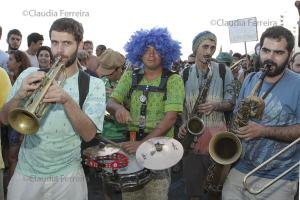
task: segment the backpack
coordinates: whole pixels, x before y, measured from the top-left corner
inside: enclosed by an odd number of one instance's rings
[[[164,93],[163,101],[164,99],[164,102],[167,98],[167,83],[168,79],[171,75],[176,74],[176,72],[163,68],[160,84],[157,88],[157,86],[148,86],[148,91],[151,92],[159,92]],[[142,79],[144,75],[145,74],[139,73],[141,69],[139,68],[135,68],[137,69],[133,69],[132,77],[132,81],[131,86],[127,95],[128,99],[130,99],[132,94],[134,90],[140,90],[144,91],[145,90],[147,86],[145,85],[139,85],[139,84]]]

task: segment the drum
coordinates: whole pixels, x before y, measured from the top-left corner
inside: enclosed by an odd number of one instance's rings
[[[97,146],[87,148],[83,152],[85,163],[87,166],[96,169],[100,171],[100,176],[102,176],[105,182],[118,190],[126,191],[133,190],[142,186],[147,183],[151,180],[151,171],[148,169],[146,169],[138,163],[134,155],[128,155],[117,148],[107,145],[105,147]]]
[[[84,150],[83,152],[85,164],[89,167],[101,170],[107,168],[114,170],[116,170],[127,166],[128,164],[128,160],[126,155],[122,153],[119,152],[120,149],[113,147],[109,145],[104,146],[104,147],[98,145],[96,146],[90,147]]]
[[[128,155],[128,166],[121,168],[117,170],[111,170],[107,168],[103,169],[104,173],[102,175],[106,183],[107,183],[113,187],[122,191],[132,191],[137,189],[141,187],[147,183],[151,180],[151,171],[139,165],[135,158],[135,155]]]

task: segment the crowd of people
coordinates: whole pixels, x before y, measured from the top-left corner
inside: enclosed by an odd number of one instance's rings
[[[287,29],[281,26],[273,26],[264,31],[252,55],[243,55],[237,52],[220,52],[215,56],[217,44],[217,36],[210,31],[201,31],[192,39],[191,52],[186,61],[180,61],[181,49],[180,42],[173,39],[167,28],[140,29],[133,33],[124,47],[125,55],[102,44],[97,46],[95,56],[93,42],[89,40],[83,41],[84,31],[82,24],[71,18],[59,18],[53,22],[49,30],[51,47],[43,46],[44,37],[38,33],[33,33],[27,36],[28,49],[24,51],[19,50],[22,40],[22,33],[18,29],[9,30],[6,40],[8,44],[7,52],[0,50],[0,120],[3,157],[0,152],[0,199],[17,200],[25,199],[36,200],[44,199],[63,200],[69,199],[80,200],[88,199],[87,176],[93,166],[83,163],[85,150],[95,147],[99,150],[104,149],[110,144],[119,147],[121,154],[106,155],[105,159],[121,159],[122,154],[126,156],[128,166],[118,169],[108,170],[105,164],[97,167],[101,176],[103,193],[106,200],[113,199],[114,193],[121,193],[123,200],[147,199],[167,200],[171,181],[171,168],[156,170],[147,169],[135,160],[135,153],[143,143],[157,137],[175,138],[183,144],[184,154],[178,166],[182,166],[182,174],[185,195],[190,200],[207,199],[211,200],[256,199],[292,200],[297,199],[299,187],[299,166],[257,195],[242,183],[246,175],[255,168],[300,137],[300,89],[296,86],[300,79],[300,53],[294,53],[295,40],[293,34]],[[250,176],[248,183],[250,188],[261,188],[298,162],[300,157],[300,144],[296,144]],[[228,166],[219,162],[211,155],[212,141],[218,136],[225,133],[234,135],[242,146],[239,158]],[[12,116],[11,112],[21,107],[25,108],[38,98],[36,92],[42,90],[54,69],[60,69],[38,103],[48,108],[42,115],[38,114],[38,130],[33,134],[29,134],[28,124],[14,127],[15,123],[29,123],[28,115]],[[217,153],[232,153],[230,148],[222,140],[216,145]],[[8,174],[8,185],[6,189],[3,179],[4,172]],[[103,164],[100,157],[93,161]],[[0,26],[0,40],[2,35],[2,30]],[[125,187],[133,183],[133,187]]]

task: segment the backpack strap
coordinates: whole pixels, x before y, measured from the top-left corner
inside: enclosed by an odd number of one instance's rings
[[[78,80],[79,94],[79,105],[82,110],[83,105],[89,91],[90,76],[86,73],[81,70],[79,70]]]
[[[223,88],[223,98],[225,94],[225,80],[226,70],[226,66],[222,63],[220,63],[219,66],[219,73],[221,80],[222,78]]]
[[[189,76],[190,66],[186,68],[183,70],[183,75],[182,76],[184,84],[185,86],[186,81],[187,81]]]
[[[144,74],[139,73],[140,71],[140,69],[136,69],[134,70],[133,71],[132,78],[132,82],[131,87],[129,91],[127,96],[130,98],[132,94],[133,90],[140,90],[144,91],[147,87],[147,91],[152,92],[163,92],[164,94],[163,100],[166,100],[167,98],[167,88],[166,90],[168,78],[172,75],[176,73],[176,72],[167,69],[163,69],[163,71],[161,77],[160,85],[158,87],[154,86],[139,85],[139,83],[142,79]]]
[[[132,77],[132,81],[131,86],[127,95],[127,96],[129,100],[131,96],[134,89],[136,89],[136,86],[137,88],[139,82],[142,80],[143,76],[143,74],[139,73],[141,69],[139,68],[135,68],[134,70],[133,68]]]

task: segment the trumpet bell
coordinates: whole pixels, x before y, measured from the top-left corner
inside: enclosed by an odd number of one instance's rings
[[[187,124],[187,128],[190,134],[195,135],[199,135],[203,133],[204,128],[204,124],[203,120],[198,117],[195,116],[189,119]]]
[[[39,128],[39,121],[36,116],[32,113],[25,109],[19,108],[17,108],[9,112],[8,117],[8,121],[12,128],[19,132],[23,134],[27,134],[29,135],[33,134],[37,132]]]
[[[237,161],[239,158],[242,152],[242,145],[238,137],[232,133],[228,132],[224,132],[213,136],[210,141],[209,146],[209,153],[213,160],[219,164],[224,165],[228,165],[233,163]]]

